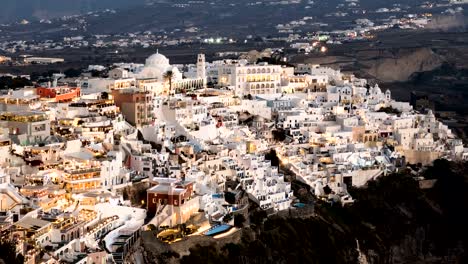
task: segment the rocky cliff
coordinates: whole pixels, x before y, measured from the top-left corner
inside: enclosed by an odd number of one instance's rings
[[[440,55],[435,53],[429,48],[416,48],[414,49],[399,49],[393,52],[391,51],[382,51],[377,57],[359,61],[364,67],[362,70],[368,75],[380,81],[384,82],[407,81],[414,73],[430,71],[441,66],[445,59]]]
[[[389,30],[384,32],[377,33],[374,39],[331,46],[326,54],[313,53],[308,55],[302,54],[291,55],[289,62],[294,64],[301,63],[319,64],[354,73],[361,77],[373,78],[382,83],[401,82],[409,81],[415,75],[422,72],[430,72],[446,64],[452,65],[457,69],[468,69],[468,33],[464,31],[439,31]]]

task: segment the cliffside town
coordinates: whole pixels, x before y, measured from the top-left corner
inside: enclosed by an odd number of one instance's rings
[[[230,59],[208,62],[201,53],[192,65],[172,65],[167,57],[157,52],[146,59],[145,64],[121,63],[107,67],[90,66],[107,73],[98,78],[86,73],[72,79],[57,75],[53,81],[8,91],[0,96],[0,224],[2,238],[14,243],[17,253],[23,255],[26,263],[129,263],[143,263],[146,256],[134,250],[139,247],[178,248],[186,255],[190,254],[191,241],[238,241],[248,227],[282,223],[274,217],[295,216],[298,225],[323,227],[327,221],[313,222],[315,204],[340,207],[355,204],[355,189],[376,181],[387,182],[410,167],[421,186],[431,188],[431,177],[416,170],[432,165],[437,159],[459,162],[468,160],[468,150],[452,131],[437,119],[431,109],[414,110],[410,103],[393,100],[391,91],[339,70],[312,64],[280,65],[263,62],[252,63],[244,59]],[[357,255],[354,248],[341,253],[353,261]],[[347,234],[348,230],[333,226],[332,234]],[[367,243],[361,246],[367,258],[372,257]],[[347,240],[355,242],[349,236],[342,236]]]

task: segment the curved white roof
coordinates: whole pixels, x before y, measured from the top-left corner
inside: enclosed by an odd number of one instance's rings
[[[175,67],[171,66],[167,57],[159,53],[156,53],[147,58],[145,64],[137,74],[138,78],[155,78],[160,81],[164,81],[164,75],[169,71],[173,71],[173,80],[178,80],[182,79],[182,73]]]
[[[156,53],[147,58],[146,61],[145,66],[148,67],[148,66],[152,67],[156,66],[159,67],[163,67],[167,68],[170,66],[169,59],[163,55],[158,53]]]

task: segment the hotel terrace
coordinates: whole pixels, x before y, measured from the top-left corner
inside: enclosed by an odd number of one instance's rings
[[[48,116],[45,113],[41,112],[2,112],[4,113],[0,113],[0,120],[16,122],[28,123],[33,122],[39,122],[48,120]]]
[[[101,186],[101,179],[100,177],[101,169],[97,167],[93,168],[69,168],[64,170],[64,181],[66,184],[66,188],[68,188],[74,193],[79,193],[99,189]]]
[[[26,89],[23,91],[13,91],[6,95],[0,95],[0,111],[22,111],[35,110],[41,108],[40,96],[36,95],[34,89]]]

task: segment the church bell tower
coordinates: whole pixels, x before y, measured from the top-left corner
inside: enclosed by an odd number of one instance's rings
[[[207,83],[206,68],[205,55],[203,54],[198,54],[197,65],[197,78],[203,80],[203,88],[205,88]]]

